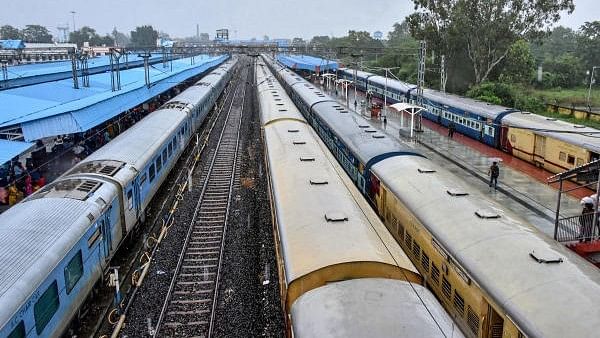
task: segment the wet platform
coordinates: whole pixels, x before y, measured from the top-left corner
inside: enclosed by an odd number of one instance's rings
[[[557,188],[546,184],[546,179],[553,174],[501,151],[487,146],[455,132],[453,138],[449,138],[447,129],[423,118],[422,132],[414,133],[414,141],[410,140],[410,116],[406,113],[402,124],[401,114],[388,108],[386,124],[381,118],[372,118],[361,103],[366,101],[363,93],[357,92],[357,106],[354,105],[354,92],[351,88],[348,92],[348,100],[339,89],[337,96],[334,88],[330,89],[321,88],[354,113],[359,114],[366,118],[373,127],[403,142],[411,142],[429,158],[463,179],[484,193],[528,220],[543,232],[552,237],[554,232],[554,223],[558,192]],[[581,214],[580,199],[593,193],[590,189],[582,189],[571,191],[570,195],[563,194],[561,204],[561,216],[566,217]],[[497,192],[489,188],[488,170],[493,161],[499,161],[500,173]],[[574,183],[568,182],[569,187],[575,187]]]

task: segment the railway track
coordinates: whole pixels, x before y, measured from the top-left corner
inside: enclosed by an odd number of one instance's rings
[[[177,336],[200,336],[208,337],[212,335],[215,308],[217,301],[220,271],[229,212],[237,164],[240,129],[246,92],[246,78],[248,74],[248,67],[242,67],[242,76],[235,89],[220,136],[209,166],[202,173],[202,191],[196,205],[183,247],[178,259],[177,266],[169,287],[154,333],[154,337]]]

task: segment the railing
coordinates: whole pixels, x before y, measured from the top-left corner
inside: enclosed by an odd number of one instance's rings
[[[583,242],[599,239],[600,230],[598,221],[600,218],[600,212],[596,218],[596,224],[594,227],[594,212],[559,219],[556,225],[555,234],[555,240],[562,242],[572,242],[576,241]]]

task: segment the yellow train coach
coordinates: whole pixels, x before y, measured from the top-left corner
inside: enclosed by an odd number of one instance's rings
[[[553,173],[560,173],[600,158],[600,134],[598,130],[526,112],[518,112],[507,115],[502,121],[501,138],[501,145],[504,150],[519,158],[544,168]]]

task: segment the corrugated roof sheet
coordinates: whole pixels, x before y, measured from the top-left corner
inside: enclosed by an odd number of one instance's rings
[[[320,71],[331,70],[335,70],[338,68],[338,64],[336,61],[323,59],[307,55],[286,55],[280,54],[276,56],[278,60],[285,65],[290,68],[297,69],[302,69],[311,71],[316,72],[318,67]]]
[[[26,140],[34,140],[45,137],[86,131],[126,110],[134,107],[171,88],[184,80],[201,73],[225,61],[228,56],[211,57],[205,56],[201,58],[196,57],[196,63],[192,66],[189,59],[173,60],[173,70],[159,66],[153,66],[150,70],[151,87],[147,88],[144,81],[144,68],[138,68],[121,71],[121,91],[111,92],[111,84],[110,73],[103,73],[90,76],[90,87],[74,89],[70,79],[11,89],[0,92],[0,99],[3,103],[0,107],[0,127],[20,125]]]
[[[9,161],[13,158],[32,148],[36,144],[27,142],[11,141],[0,139],[0,164],[3,164]]]
[[[4,49],[23,49],[25,46],[24,42],[21,40],[0,40],[0,47]]]

